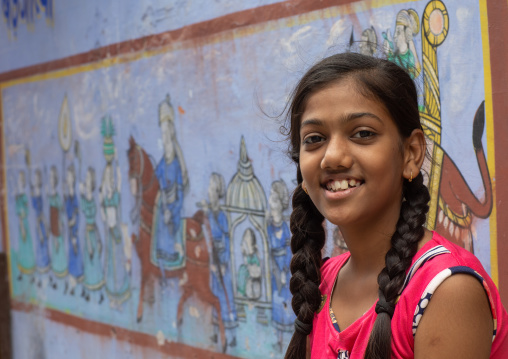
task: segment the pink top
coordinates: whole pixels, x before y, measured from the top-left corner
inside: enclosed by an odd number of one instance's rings
[[[420,249],[415,256],[406,277],[404,289],[397,303],[391,323],[392,329],[392,358],[414,358],[414,336],[421,318],[430,299],[435,290],[445,279],[454,274],[461,273],[466,273],[474,276],[482,283],[489,298],[494,321],[493,340],[490,359],[508,359],[508,315],[502,305],[497,289],[477,258],[469,252],[451,243],[435,232],[433,238]],[[325,261],[321,269],[322,277],[320,288],[322,295],[322,303],[320,309],[314,316],[313,329],[310,335],[311,358],[356,359],[363,358],[373,325],[376,318],[375,304],[361,317],[344,330],[340,331],[330,306],[330,299],[334,284],[340,269],[350,257],[349,252]]]

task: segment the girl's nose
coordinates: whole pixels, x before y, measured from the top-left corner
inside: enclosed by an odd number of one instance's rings
[[[321,169],[329,169],[333,170],[341,168],[349,168],[352,166],[353,162],[349,146],[347,139],[343,139],[338,136],[330,139],[321,162]]]

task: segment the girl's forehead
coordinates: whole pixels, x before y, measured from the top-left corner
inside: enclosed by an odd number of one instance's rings
[[[349,84],[338,83],[319,90],[310,95],[301,113],[299,126],[304,126],[307,124],[314,124],[315,120],[319,120],[321,116],[336,115],[335,116],[358,113],[373,113],[390,117],[387,109],[384,103],[372,96],[368,96],[363,93],[356,87]]]
[[[315,89],[308,94],[302,106],[301,113],[304,114],[309,108],[316,104],[316,102],[320,102],[329,96],[337,95],[338,91],[342,91],[346,93],[351,96],[368,99],[360,92],[361,85],[356,79],[352,77],[348,77],[343,79],[332,81],[325,85]]]

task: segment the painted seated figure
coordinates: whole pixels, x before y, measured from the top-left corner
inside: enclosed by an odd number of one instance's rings
[[[261,273],[261,269],[256,240],[254,232],[251,228],[247,228],[243,235],[241,247],[244,262],[240,267],[238,273],[238,280],[237,289],[238,293],[249,299],[257,299],[261,297],[261,280],[262,282]]]

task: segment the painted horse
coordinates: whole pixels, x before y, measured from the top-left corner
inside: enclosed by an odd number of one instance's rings
[[[138,233],[132,233],[132,241],[139,257],[141,269],[141,285],[137,313],[137,321],[141,322],[143,315],[143,301],[147,288],[153,289],[153,284],[155,280],[163,277],[160,268],[151,261],[151,251],[154,219],[157,199],[159,191],[159,184],[155,175],[154,166],[149,156],[135,141],[132,135],[129,140],[128,158],[129,166],[129,178],[131,191],[135,199],[135,204],[131,212],[131,222],[139,227]],[[179,327],[182,323],[184,306],[185,302],[193,295],[203,302],[211,306],[220,314],[220,301],[211,291],[210,280],[210,257],[202,224],[207,223],[205,214],[200,210],[191,218],[183,218],[185,231],[183,234],[185,242],[185,264],[182,268],[165,271],[165,278],[178,277],[181,288],[183,293],[178,303],[177,320]],[[226,340],[222,318],[218,316],[221,338],[222,350],[226,350]]]

